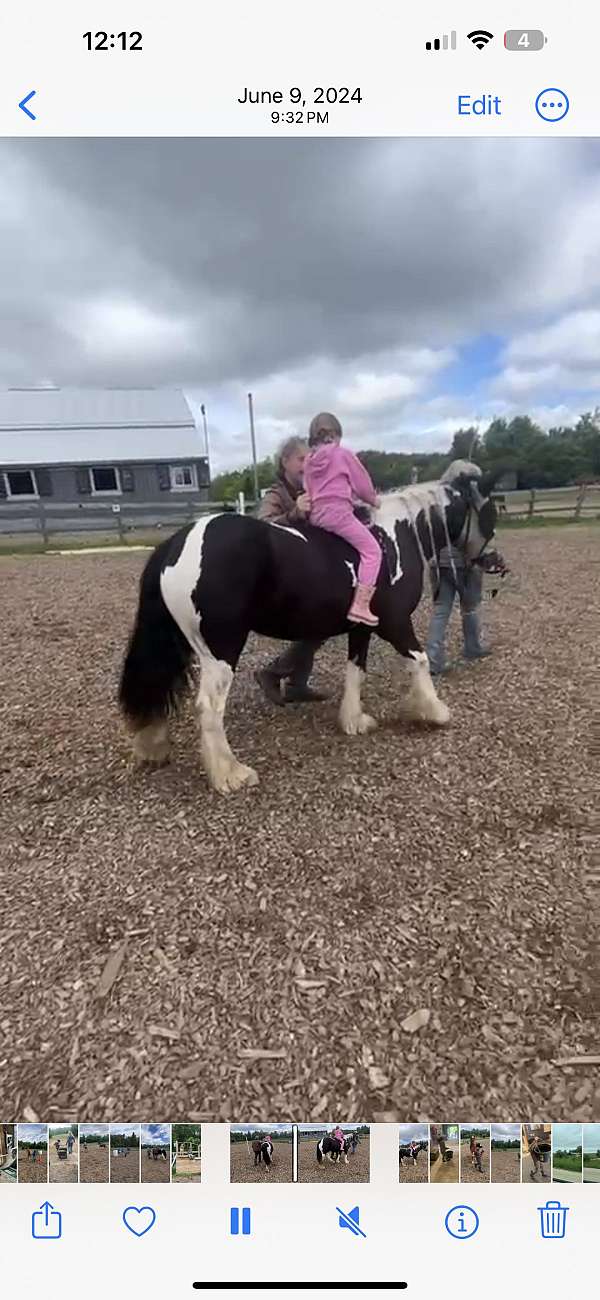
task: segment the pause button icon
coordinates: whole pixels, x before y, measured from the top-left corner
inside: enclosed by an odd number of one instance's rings
[[[231,1235],[240,1235],[240,1214],[241,1216],[241,1235],[251,1235],[251,1211],[249,1207],[243,1207],[240,1212],[240,1207],[231,1207],[230,1214],[230,1229]]]

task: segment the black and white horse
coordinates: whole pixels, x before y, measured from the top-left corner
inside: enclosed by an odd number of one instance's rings
[[[269,1170],[272,1163],[273,1145],[270,1141],[257,1139],[252,1142],[252,1148],[254,1155],[254,1166],[260,1165],[262,1161]]]
[[[326,1134],[317,1144],[316,1152],[318,1163],[322,1164],[327,1157],[331,1163],[338,1163],[343,1160],[346,1165],[348,1164],[348,1150],[349,1142],[347,1138],[340,1140]]]
[[[399,1146],[399,1162],[401,1168],[404,1161],[416,1168],[419,1155],[424,1148],[424,1143],[415,1141],[410,1143],[403,1144]]]
[[[339,717],[342,732],[353,737],[370,731],[377,724],[361,707],[361,688],[366,669],[371,629],[346,621],[357,570],[357,553],[343,539],[308,524],[291,528],[229,513],[191,523],[156,547],[142,575],[137,617],[125,660],[120,685],[120,705],[132,737],[136,761],[165,762],[169,752],[168,717],[188,684],[194,661],[201,669],[197,699],[202,757],[210,784],[223,794],[257,782],[255,770],[237,761],[228,744],[223,717],[235,670],[250,632],[285,640],[322,640],[348,634],[348,661]],[[397,650],[410,674],[410,689],[403,709],[406,717],[440,726],[449,722],[449,709],[437,697],[425,654],[414,632],[411,618],[422,596],[426,569],[431,571],[435,588],[440,549],[457,542],[470,560],[478,557],[494,534],[496,511],[479,468],[459,460],[451,468],[449,481],[423,484],[385,494],[371,525],[384,556],[372,605],[379,618],[378,635]]]

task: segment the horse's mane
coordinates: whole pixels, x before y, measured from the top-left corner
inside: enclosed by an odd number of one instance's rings
[[[446,543],[450,548],[450,540],[447,523],[447,508],[453,496],[452,483],[436,480],[409,485],[383,493],[379,508],[373,512],[373,524],[382,528],[390,539],[397,557],[396,573],[391,582],[397,581],[402,575],[402,567],[395,525],[405,523],[410,528],[417,543],[425,571],[429,569],[418,527],[418,518],[422,515],[431,539],[432,559],[435,552],[433,541],[435,516],[442,522],[446,537]]]

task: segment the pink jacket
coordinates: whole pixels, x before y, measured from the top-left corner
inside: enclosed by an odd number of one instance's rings
[[[350,507],[353,495],[367,504],[374,505],[377,497],[376,491],[369,475],[353,452],[337,444],[329,443],[318,446],[308,454],[303,466],[304,486],[311,500],[311,510],[321,502],[347,502]]]

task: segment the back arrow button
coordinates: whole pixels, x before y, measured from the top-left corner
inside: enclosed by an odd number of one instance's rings
[[[20,101],[18,106],[30,119],[34,121],[36,120],[36,116],[27,106],[30,100],[34,97],[37,92],[35,90],[30,92]]]

